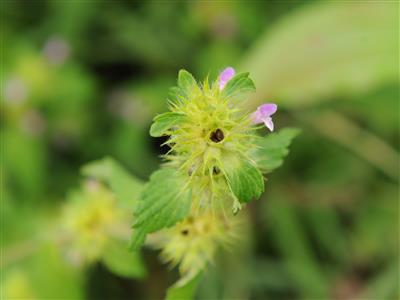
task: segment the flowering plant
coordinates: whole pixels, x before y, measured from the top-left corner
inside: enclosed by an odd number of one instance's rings
[[[180,71],[178,77],[178,86],[172,89],[168,102],[170,111],[156,116],[150,130],[150,135],[154,137],[168,136],[166,143],[170,148],[169,152],[163,156],[164,164],[159,170],[155,171],[139,196],[138,202],[134,209],[133,234],[131,240],[131,249],[138,250],[146,240],[147,235],[153,233],[148,240],[149,244],[162,250],[162,258],[174,265],[178,265],[182,278],[178,285],[182,285],[197,275],[212,260],[218,246],[232,242],[239,237],[240,223],[236,215],[249,201],[259,198],[264,191],[265,179],[262,174],[270,172],[282,164],[283,158],[287,155],[290,142],[298,133],[298,129],[284,129],[276,133],[261,136],[257,133],[263,123],[272,132],[274,128],[272,116],[277,110],[277,104],[267,103],[260,106],[253,113],[246,111],[244,98],[246,94],[256,89],[248,73],[235,74],[235,70],[229,67],[222,71],[216,81],[210,83],[208,77],[201,85],[185,70]]]
[[[253,112],[246,110],[245,95],[256,89],[248,73],[235,74],[234,68],[226,68],[213,83],[207,79],[199,84],[188,71],[180,70],[178,77],[178,86],[174,88],[168,100],[170,111],[156,116],[150,130],[150,135],[154,137],[168,136],[166,143],[171,149],[163,156],[164,164],[150,176],[150,180],[146,184],[133,176],[112,158],[107,157],[82,166],[82,174],[85,178],[81,187],[69,193],[57,224],[48,235],[68,263],[80,269],[100,262],[110,271],[119,276],[138,279],[145,278],[147,270],[139,250],[143,243],[160,251],[162,260],[179,269],[180,279],[167,293],[167,299],[191,298],[181,293],[193,293],[201,274],[215,259],[220,248],[234,248],[236,243],[246,236],[247,215],[241,211],[251,200],[260,198],[265,188],[265,174],[280,166],[288,152],[288,146],[298,133],[298,129],[283,129],[275,133],[272,116],[278,111],[275,103],[264,103]],[[129,227],[132,220],[130,212],[133,206],[133,235]],[[132,252],[128,252],[126,245],[130,237]]]

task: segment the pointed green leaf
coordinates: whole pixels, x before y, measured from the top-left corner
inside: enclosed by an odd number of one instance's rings
[[[135,278],[144,278],[147,272],[146,268],[141,256],[140,252],[130,252],[128,249],[126,244],[120,241],[113,241],[108,244],[106,249],[103,255],[102,260],[105,266],[112,272],[122,277]]]
[[[104,158],[87,164],[82,167],[81,171],[83,175],[97,179],[106,182],[110,186],[111,190],[115,193],[118,200],[124,202],[128,204],[133,204],[138,197],[144,186],[144,183],[140,180],[133,176],[118,163],[114,159],[109,157]]]
[[[157,171],[152,174],[149,181],[140,196],[140,200],[134,211],[134,222],[133,227],[134,229],[132,238],[130,248],[134,250],[138,249],[144,242],[147,234],[173,225],[185,217],[189,213],[191,202],[191,193],[185,186],[185,178],[174,169],[166,168]]]
[[[230,80],[228,82],[223,90],[223,95],[226,97],[234,97],[240,94],[243,94],[249,92],[254,92],[255,90],[255,86],[252,80],[248,77],[250,73],[239,73]]]
[[[255,198],[259,198],[264,191],[264,180],[262,175],[255,165],[243,157],[242,159],[230,160],[230,164],[225,168],[225,172],[228,184],[231,190],[236,197],[240,202],[248,202]]]
[[[169,288],[168,287],[166,298],[165,300],[190,300],[194,299],[197,288],[201,279],[201,274],[199,274],[184,285],[180,285],[180,281],[179,281],[175,284]]]
[[[186,91],[188,91],[195,86],[197,86],[197,83],[193,76],[188,72],[187,71],[182,69],[182,70],[179,71],[178,78],[178,86],[182,89]]]
[[[185,119],[185,115],[184,115],[180,113],[172,112],[167,112],[157,116],[154,118],[154,122],[151,127],[150,130],[150,135],[154,137],[159,137],[163,135],[167,134],[168,130],[175,126],[181,122]]]
[[[300,132],[300,130],[295,128],[285,128],[278,132],[272,133],[260,138],[257,142],[258,149],[253,152],[252,155],[253,159],[257,162],[257,165],[261,168],[263,172],[270,172],[275,169],[279,167],[283,164],[283,160],[289,152],[288,148],[291,143],[292,139],[296,137]]]

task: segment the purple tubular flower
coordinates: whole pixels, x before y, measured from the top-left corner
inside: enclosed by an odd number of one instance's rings
[[[271,131],[275,130],[274,129],[274,125],[271,117],[277,110],[277,105],[273,103],[267,103],[258,107],[256,111],[252,114],[252,119],[254,124],[257,124],[264,123],[267,128]]]
[[[231,67],[227,67],[220,73],[219,78],[219,86],[220,90],[222,90],[230,79],[235,75],[235,70]]]

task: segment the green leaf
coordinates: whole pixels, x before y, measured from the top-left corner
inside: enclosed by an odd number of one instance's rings
[[[178,86],[185,91],[190,91],[193,87],[197,86],[197,83],[193,76],[188,72],[185,70],[180,70],[178,76]]]
[[[154,122],[151,126],[150,131],[150,135],[153,137],[159,137],[163,135],[167,134],[168,130],[170,129],[181,122],[185,119],[185,115],[181,113],[173,112],[167,112],[157,116],[154,118]]]
[[[239,94],[243,94],[249,92],[254,92],[255,90],[255,86],[252,80],[248,77],[250,73],[239,73],[230,80],[228,82],[223,90],[223,95],[228,98],[229,97],[234,97],[238,95]]]
[[[133,250],[137,250],[144,242],[147,234],[173,225],[185,217],[189,213],[191,202],[191,193],[185,186],[185,178],[174,169],[165,168],[156,171],[151,175],[150,180],[144,189],[140,196],[140,200],[134,211],[134,222],[133,227],[134,229],[130,247]]]
[[[264,180],[262,174],[253,163],[243,157],[242,159],[230,159],[230,164],[224,169],[228,184],[231,190],[240,202],[245,203],[250,201],[254,198],[259,198],[264,191]]]
[[[263,172],[270,172],[283,164],[283,160],[289,152],[288,148],[291,143],[292,139],[297,136],[300,132],[300,130],[295,128],[286,128],[277,132],[269,134],[257,140],[258,149],[254,151],[251,155]]]
[[[81,171],[83,175],[97,179],[106,182],[110,186],[111,190],[115,193],[118,200],[126,203],[130,205],[134,204],[138,197],[144,186],[144,183],[140,180],[134,177],[130,174],[117,162],[112,158],[107,157],[87,164],[82,167]]]
[[[192,279],[184,285],[180,285],[180,281],[179,281],[175,284],[169,288],[168,287],[166,298],[165,300],[189,300],[194,299],[196,291],[197,288],[202,276],[199,274]]]
[[[102,260],[106,267],[112,272],[122,277],[135,278],[144,278],[147,274],[145,266],[140,253],[138,252],[130,252],[127,246],[123,242],[117,241],[113,241],[108,244],[106,249],[102,257]]]
[[[261,100],[266,98],[279,100],[279,104],[290,108],[301,107],[322,101],[329,101],[339,95],[351,95],[373,90],[384,82],[398,82],[398,43],[398,13],[399,7],[397,1],[378,3],[374,1],[369,1],[360,5],[354,1],[333,6],[331,1],[313,2],[288,14],[272,27],[267,29],[265,33],[250,51],[241,64],[241,69],[249,70],[257,87],[257,92],[251,95],[248,102],[249,107],[255,107],[259,105]]]
[[[182,94],[181,88],[177,87],[171,87],[169,90],[168,94],[168,98],[167,99],[171,102],[176,104],[181,103],[182,99],[181,100]]]

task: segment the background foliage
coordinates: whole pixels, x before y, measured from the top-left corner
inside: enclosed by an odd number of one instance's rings
[[[169,150],[159,146],[166,140],[149,136],[149,128],[154,115],[165,111],[168,87],[174,85],[179,68],[186,68],[198,78],[215,75],[227,64],[251,73],[258,91],[249,98],[249,111],[266,100],[274,100],[280,107],[275,119],[276,127],[294,126],[302,128],[302,133],[294,142],[285,164],[268,178],[264,198],[250,205],[250,223],[243,247],[219,257],[200,280],[198,299],[394,299],[399,296],[399,211],[398,207],[399,127],[399,8],[397,2],[277,1],[266,2],[216,1],[167,2],[81,1],[1,1],[1,163],[2,293],[6,299],[133,299],[160,299],[178,276],[158,261],[156,251],[144,250],[143,259],[114,249],[117,253],[80,269],[60,254],[59,240],[64,239],[55,230],[60,220],[60,210],[67,202],[69,190],[78,188],[82,179],[78,173],[83,164],[111,155],[137,179],[131,177],[110,158],[83,168],[84,175],[106,181],[115,193],[136,193],[160,163],[159,155]],[[193,293],[189,286],[187,291],[169,289],[168,299],[188,297]],[[130,264],[136,267],[131,271],[125,267]]]

